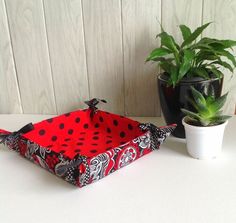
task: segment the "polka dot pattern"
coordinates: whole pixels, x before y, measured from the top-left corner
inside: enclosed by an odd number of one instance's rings
[[[63,150],[63,154],[69,157],[74,157],[78,153],[87,157],[92,157],[128,142],[138,136],[143,134],[138,127],[138,122],[130,120],[123,116],[116,115],[106,112],[99,111],[94,115],[93,119],[90,119],[88,110],[81,110],[79,111],[71,112],[57,117],[51,118],[35,124],[35,130],[26,134],[29,138],[41,145],[61,154]]]
[[[75,120],[76,123],[79,123],[80,121],[80,117],[77,117]]]
[[[40,137],[41,136],[45,135],[46,131],[43,129],[42,128],[39,132]]]
[[[100,125],[97,123],[95,124],[95,128],[99,128]]]
[[[100,115],[99,120],[100,122],[104,122],[104,118],[101,116]]]
[[[55,142],[57,140],[57,136],[52,136],[51,140]]]
[[[129,130],[133,130],[133,126],[130,124],[128,124],[128,128]]]
[[[60,123],[59,128],[60,129],[64,129],[65,126],[64,123]]]
[[[45,120],[49,123],[52,123],[53,122],[53,118],[52,118]]]
[[[121,133],[120,131],[120,137],[123,138],[124,138],[126,134],[125,133],[123,130]]]
[[[118,121],[116,120],[113,121],[114,126],[118,126]]]
[[[69,129],[68,132],[69,135],[72,135],[74,131],[73,129]]]

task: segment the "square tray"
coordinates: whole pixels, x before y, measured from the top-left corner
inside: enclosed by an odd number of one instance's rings
[[[52,118],[33,124],[28,124],[16,132],[9,132],[4,130],[0,130],[0,135],[2,142],[11,149],[16,151],[21,155],[59,177],[79,187],[82,187],[98,180],[121,168],[156,149],[158,149],[160,145],[165,139],[174,129],[176,125],[171,125],[158,128],[150,123],[146,124],[142,124],[138,122],[122,116],[99,110],[95,107],[90,107],[87,109],[75,111]]]

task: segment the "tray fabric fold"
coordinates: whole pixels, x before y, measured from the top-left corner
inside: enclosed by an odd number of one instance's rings
[[[89,107],[88,109],[80,110],[65,114],[33,124],[29,124],[15,132],[9,132],[4,130],[0,130],[0,142],[6,145],[8,148],[17,152],[24,157],[70,183],[79,187],[82,187],[94,182],[127,165],[158,148],[177,126],[175,124],[162,127],[157,127],[150,123],[141,123],[122,116],[103,111],[97,109],[96,105],[100,102],[106,102],[105,100],[93,99],[86,103]]]

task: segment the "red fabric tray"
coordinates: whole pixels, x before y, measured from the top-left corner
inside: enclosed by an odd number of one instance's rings
[[[23,156],[54,174],[75,185],[81,187],[96,181],[141,157],[155,149],[158,149],[160,145],[165,139],[174,129],[176,125],[172,125],[158,128],[151,124],[143,124],[125,117],[90,108],[83,110],[79,110],[42,121],[33,125],[29,124],[19,131],[11,133],[4,130],[0,130],[0,135],[4,144],[10,148],[18,152]]]

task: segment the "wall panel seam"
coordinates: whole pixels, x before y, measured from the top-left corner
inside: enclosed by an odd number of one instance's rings
[[[121,42],[122,46],[121,44],[122,50],[121,48],[122,52],[122,62],[123,68],[122,66],[123,70],[122,68],[123,76],[123,94],[124,106],[123,104],[124,112],[123,110],[124,115],[127,115],[126,108],[126,99],[125,95],[126,90],[125,73],[125,69],[124,65],[125,67],[124,58],[124,35],[123,18],[123,7],[122,0],[120,0],[120,16],[121,20],[120,18],[121,26]]]
[[[202,0],[202,4],[200,5],[202,5],[201,14],[201,25],[203,25],[204,15],[204,0]],[[201,36],[202,38],[202,35]]]
[[[45,11],[45,7],[44,0],[41,0],[43,12],[43,17],[45,29],[46,38],[46,42],[49,59],[49,62],[51,77],[53,92],[54,99],[56,111],[57,115],[58,113],[58,106],[56,96],[54,83],[54,79],[52,66],[51,61],[51,57],[49,45],[48,34],[46,19]]]
[[[91,92],[90,85],[89,70],[87,56],[87,52],[85,32],[84,17],[83,2],[83,0],[80,0],[81,4],[81,9],[82,21],[82,25],[83,39],[84,43],[85,57],[86,68],[87,78],[88,91],[89,95],[88,97],[90,97],[87,99],[91,99]]]
[[[6,0],[3,0],[3,3],[6,15],[7,25],[7,29],[10,41],[10,49],[12,56],[13,62],[12,60],[14,67],[14,71],[15,71],[14,73],[16,81],[17,91],[18,96],[20,105],[20,113],[24,113],[24,111],[21,98],[20,84],[19,83],[18,74],[16,64],[15,60],[16,61],[14,54],[14,50],[12,40],[10,28],[8,13],[7,9]]]

